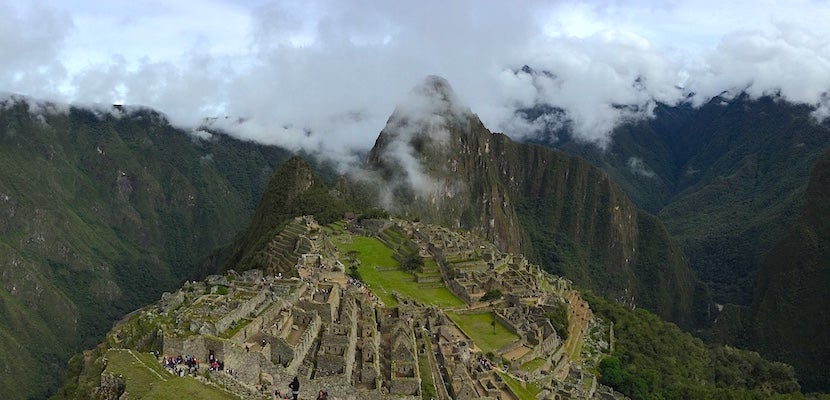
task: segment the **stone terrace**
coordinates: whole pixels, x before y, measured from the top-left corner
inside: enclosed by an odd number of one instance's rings
[[[388,246],[432,260],[435,271],[421,274],[436,277],[468,304],[453,312],[480,312],[492,309],[497,320],[520,338],[489,356],[480,353],[472,338],[447,317],[444,310],[401,298],[397,308],[384,308],[363,284],[345,275],[337,251],[311,216],[297,219],[271,241],[273,265],[265,270],[209,276],[204,282],[188,282],[177,293],[166,293],[155,307],[136,314],[133,319],[152,319],[163,342],[160,356],[190,355],[200,360],[205,368],[210,354],[222,362],[224,374],[211,378],[227,387],[235,387],[243,398],[260,398],[256,393],[286,392],[288,383],[296,374],[301,380],[301,398],[314,398],[318,389],[326,389],[332,398],[415,399],[422,397],[422,378],[429,377],[438,399],[517,399],[499,374],[509,372],[517,379],[533,380],[542,390],[541,398],[612,398],[620,396],[596,383],[595,377],[579,369],[579,355],[568,357],[590,335],[585,335],[589,323],[603,329],[567,280],[547,274],[521,256],[503,253],[489,243],[444,228],[396,220],[371,222],[366,226],[349,230],[377,234]],[[557,304],[567,305],[570,320],[569,339],[564,343],[547,318],[544,310]],[[499,290],[504,295],[495,301],[481,302],[481,297],[490,290]],[[290,254],[297,277],[282,268]],[[522,369],[526,365],[536,365],[532,370]]]

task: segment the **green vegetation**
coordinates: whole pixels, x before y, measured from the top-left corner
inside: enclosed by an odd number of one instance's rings
[[[424,266],[424,260],[417,254],[410,253],[406,255],[401,265],[404,270],[411,272],[422,271]]]
[[[239,321],[234,321],[232,325],[224,332],[220,335],[224,338],[231,338],[243,328],[248,325],[252,321],[249,319],[243,319]]]
[[[512,332],[504,325],[500,321],[496,320],[491,312],[465,313],[465,314],[449,312],[448,315],[475,343],[484,353],[493,352],[518,340],[518,336]]]
[[[215,293],[218,295],[227,295],[229,292],[229,290],[227,286],[224,286],[220,285],[215,287],[216,288]]]
[[[517,379],[508,374],[501,372],[497,372],[511,390],[517,396],[519,400],[535,400],[537,395],[541,392],[537,385],[531,382],[524,382]]]
[[[432,373],[432,369],[429,357],[425,355],[420,355],[418,358],[419,367],[421,382],[421,398],[424,400],[431,400],[437,398],[435,384]]]
[[[522,364],[520,368],[525,371],[535,371],[542,367],[545,363],[546,362],[544,359],[536,358]]]
[[[115,319],[154,300],[198,272],[202,259],[219,247],[226,245],[248,223],[272,170],[287,158],[286,150],[245,142],[218,133],[210,140],[200,140],[170,125],[160,114],[147,110],[129,110],[118,116],[74,108],[64,113],[39,114],[23,102],[9,102],[0,107],[0,273],[3,277],[0,294],[0,353],[15,361],[13,372],[0,375],[0,388],[14,388],[3,393],[7,399],[42,398],[56,389],[71,353],[99,343]]]
[[[314,172],[309,164],[299,156],[294,156],[279,167],[272,175],[247,231],[239,237],[234,245],[220,256],[222,269],[233,269],[240,271],[257,268],[267,270],[269,266],[264,251],[267,245],[286,225],[294,217],[305,215],[314,215],[316,220],[322,225],[330,224],[340,219],[349,208],[344,200],[336,197],[325,185],[320,177]],[[286,270],[278,272],[292,272]]]
[[[563,341],[567,339],[569,334],[569,327],[567,307],[564,303],[558,303],[546,310],[546,316],[559,336]]]
[[[766,361],[753,352],[721,347],[710,348],[700,340],[680,330],[676,325],[662,321],[653,314],[641,309],[633,311],[586,292],[584,295],[597,315],[614,323],[615,335],[615,352],[599,364],[600,381],[633,398],[654,399],[768,398],[776,395],[801,397],[792,367],[785,364]]]
[[[484,302],[492,300],[497,300],[501,298],[502,294],[501,290],[497,289],[493,289],[488,291],[482,296],[480,300]]]
[[[189,398],[225,400],[235,398],[234,396],[215,387],[203,384],[192,377],[177,377],[170,374],[151,355],[127,350],[110,350],[105,355],[108,361],[105,372],[111,373],[117,376],[123,376],[126,381],[126,390],[130,399],[174,399]]]
[[[465,305],[464,303],[454,295],[443,285],[439,286],[425,287],[416,283],[414,275],[402,269],[399,262],[393,257],[394,252],[382,242],[376,238],[363,236],[352,236],[350,242],[339,242],[335,239],[337,246],[347,254],[347,259],[342,261],[351,271],[353,259],[358,262],[357,273],[360,278],[385,305],[392,306],[398,304],[392,293],[396,293],[423,303],[443,307],[452,307]]]
[[[719,325],[737,324],[737,329],[730,327],[726,340],[740,344],[744,341],[756,348],[766,357],[787,362],[794,366],[805,389],[826,391],[830,389],[830,320],[827,316],[827,289],[830,285],[830,269],[827,264],[830,259],[830,151],[827,151],[814,169],[804,196],[804,205],[797,220],[785,237],[773,245],[763,262],[759,274],[756,298],[753,305],[730,320],[719,320]]]

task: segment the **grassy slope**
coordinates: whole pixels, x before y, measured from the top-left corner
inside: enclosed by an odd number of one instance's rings
[[[204,384],[189,376],[185,377],[176,377],[167,372],[151,355],[128,350],[110,350],[105,355],[108,361],[105,372],[123,376],[126,381],[126,392],[130,399],[156,399],[160,400],[189,398],[211,400],[219,400],[232,399],[236,397],[215,387]]]

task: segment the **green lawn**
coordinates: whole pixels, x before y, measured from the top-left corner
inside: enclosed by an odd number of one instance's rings
[[[530,372],[535,371],[542,367],[545,363],[545,360],[540,358],[536,358],[534,359],[529,361],[521,365],[521,369]]]
[[[348,257],[344,256],[350,251],[357,251],[360,264],[358,271],[364,283],[388,306],[396,306],[397,302],[392,295],[395,292],[423,303],[443,307],[450,307],[463,306],[464,303],[443,286],[435,288],[419,286],[414,280],[414,275],[400,269],[400,263],[392,257],[394,251],[376,238],[363,236],[353,236],[351,242],[337,241],[336,245],[340,248],[341,260],[348,270],[349,264]]]
[[[421,395],[422,399],[434,399],[436,396],[436,390],[432,373],[431,364],[428,356],[424,355],[418,356],[421,381]]]
[[[345,245],[345,251],[354,250],[358,252],[361,263],[361,267],[395,267],[399,266],[399,262],[393,258],[393,250],[388,247],[378,239],[373,237],[359,236],[352,236],[352,242]]]
[[[477,346],[485,353],[494,352],[503,347],[518,340],[520,338],[497,320],[495,323],[495,330],[493,324],[493,316],[491,312],[483,312],[468,314],[458,314],[450,312],[448,315],[466,334],[470,336]]]
[[[190,377],[176,377],[165,370],[151,355],[136,351],[118,350],[113,349],[106,352],[108,363],[106,371],[124,376],[126,383],[126,390],[130,399],[170,399],[193,398],[212,400],[236,399],[232,395],[214,387],[206,385]]]
[[[507,385],[520,400],[535,400],[537,395],[542,391],[533,383],[525,383],[505,373],[497,372],[502,378]]]

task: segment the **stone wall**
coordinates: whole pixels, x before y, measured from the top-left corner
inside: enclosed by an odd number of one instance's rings
[[[162,353],[167,356],[186,355],[193,355],[203,360],[207,360],[207,352],[204,341],[204,336],[194,336],[186,339],[172,338],[164,335]]]
[[[471,304],[476,301],[472,298],[471,298],[465,287],[460,284],[456,279],[451,279],[453,280],[449,280],[447,286],[449,290],[467,304]]]
[[[389,382],[389,390],[391,394],[415,396],[419,394],[420,386],[420,378],[399,378]]]
[[[266,291],[259,291],[255,296],[241,304],[240,306],[235,309],[230,311],[223,317],[216,321],[215,326],[216,330],[216,334],[220,334],[228,329],[234,322],[242,320],[244,318],[249,318],[251,314],[266,298]]]
[[[252,337],[264,329],[274,320],[277,319],[282,308],[279,303],[273,303],[264,311],[258,316],[251,321],[231,338],[234,341],[241,343],[245,342],[250,337]]]
[[[295,354],[294,359],[288,367],[288,371],[296,371],[302,362],[318,334],[321,326],[321,318],[316,312],[312,312],[310,320],[298,344],[294,348],[294,352]]]
[[[297,303],[297,307],[301,308],[306,311],[315,313],[321,318],[324,323],[330,323],[333,321],[333,317],[334,311],[330,303],[320,303],[306,300],[302,300]]]
[[[294,360],[295,356],[294,348],[287,343],[284,338],[275,338],[271,340],[270,348],[271,352],[271,360],[276,364],[286,367]]]
[[[314,377],[321,376],[341,375],[345,373],[346,365],[344,357],[339,355],[323,354],[318,354],[317,359],[317,371]]]
[[[497,321],[501,323],[505,326],[513,333],[519,336],[523,339],[525,338],[525,333],[523,332],[516,326],[510,321],[505,318],[501,313],[495,311],[495,317]]]

